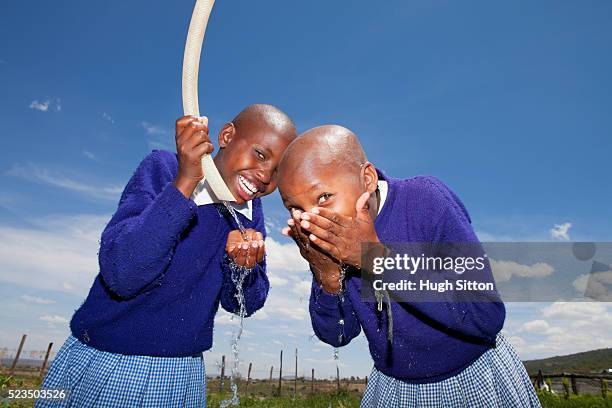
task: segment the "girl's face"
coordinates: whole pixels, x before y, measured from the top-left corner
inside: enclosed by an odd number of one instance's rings
[[[219,135],[219,145],[221,149],[215,158],[215,162],[222,177],[235,198],[238,204],[272,193],[277,185],[277,168],[282,155],[294,136],[276,132],[268,126],[253,126],[239,134],[232,124],[226,124]]]
[[[303,165],[293,171],[286,171],[287,175],[283,173],[278,188],[285,206],[291,213],[294,209],[302,211],[310,211],[316,207],[324,207],[344,216],[353,217],[356,213],[355,205],[358,198],[366,191],[373,192],[376,188],[377,177],[374,167],[368,163],[360,168],[349,164],[344,165],[332,163],[325,165]]]

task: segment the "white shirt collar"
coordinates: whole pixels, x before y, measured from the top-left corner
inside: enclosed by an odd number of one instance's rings
[[[208,183],[206,179],[200,181],[192,193],[191,198],[198,206],[215,203],[221,203],[222,201],[217,198]],[[235,210],[243,215],[252,222],[252,201],[248,200],[246,203],[239,205],[234,202],[230,202],[230,204]]]
[[[379,178],[378,182],[378,186],[380,194],[380,202],[378,207],[378,211],[377,215],[380,214],[388,194],[388,183],[384,180],[380,180]]]

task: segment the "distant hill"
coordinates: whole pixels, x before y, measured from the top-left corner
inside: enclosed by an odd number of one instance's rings
[[[529,374],[537,374],[538,370],[542,369],[543,373],[558,373],[562,372],[581,373],[602,372],[600,370],[612,368],[612,348],[606,348],[562,356],[557,356],[549,358],[536,360],[529,360],[523,362]]]

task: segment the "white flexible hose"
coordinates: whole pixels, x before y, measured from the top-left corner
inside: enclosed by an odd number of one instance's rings
[[[182,77],[182,96],[184,115],[188,115],[199,116],[198,91],[198,72],[202,45],[206,28],[211,11],[214,4],[214,0],[197,0],[192,15],[189,27],[184,53]],[[236,201],[217,169],[211,156],[207,154],[202,157],[202,165],[205,177],[214,193],[219,200],[230,201]]]

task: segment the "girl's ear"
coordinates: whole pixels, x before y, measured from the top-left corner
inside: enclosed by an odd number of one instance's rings
[[[227,122],[223,127],[219,133],[218,138],[219,145],[220,149],[222,149],[226,147],[230,142],[234,136],[236,132],[235,125],[231,122]]]
[[[378,176],[375,168],[373,164],[369,162],[366,162],[360,166],[362,166],[361,173],[362,171],[362,179],[364,183],[365,190],[370,193],[374,193],[378,187]]]

